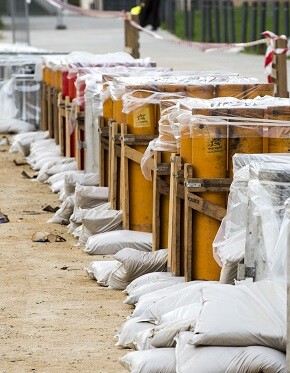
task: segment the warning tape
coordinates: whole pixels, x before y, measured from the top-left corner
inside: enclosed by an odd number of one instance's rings
[[[78,6],[73,5],[69,4],[68,3],[61,0],[46,0],[46,2],[47,2],[55,7],[60,10],[66,10],[83,15],[100,18],[124,18],[125,16],[125,12],[123,11],[101,11],[90,9],[84,9]]]
[[[267,41],[268,45],[265,55],[265,61],[264,65],[267,77],[268,82],[270,83],[273,81],[272,74],[272,70],[274,58],[275,53],[276,54],[285,54],[287,53],[289,49],[287,48],[276,48],[275,50],[275,45],[274,41],[278,39],[279,37],[274,33],[270,31],[266,31],[261,34],[266,38],[265,40]]]
[[[136,28],[143,31],[148,34],[158,39],[164,40],[172,43],[178,45],[189,47],[198,51],[206,52],[226,50],[234,48],[245,48],[263,44],[267,44],[267,39],[260,39],[255,41],[243,43],[214,43],[198,42],[179,40],[166,39],[160,35],[154,32],[140,26],[136,21],[130,20],[131,25]]]
[[[272,82],[272,68],[274,56],[276,54],[286,54],[289,50],[288,48],[282,49],[275,49],[274,42],[278,37],[277,35],[270,31],[263,32],[264,39],[261,39],[249,42],[241,43],[216,43],[198,42],[179,40],[166,39],[160,35],[154,32],[140,26],[137,22],[132,19],[131,13],[123,11],[101,11],[90,9],[86,9],[66,3],[62,0],[45,0],[50,4],[61,10],[66,10],[88,16],[102,18],[122,18],[129,21],[132,26],[157,39],[166,41],[176,45],[185,46],[200,52],[207,52],[229,50],[235,48],[246,48],[264,44],[268,45],[265,56],[265,61],[264,65],[268,81],[268,82]]]

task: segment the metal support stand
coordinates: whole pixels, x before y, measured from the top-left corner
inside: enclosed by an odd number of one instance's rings
[[[64,23],[64,16],[63,9],[57,9],[57,22],[56,29],[58,30],[62,30],[67,29],[66,25]],[[67,2],[66,0],[65,2]]]

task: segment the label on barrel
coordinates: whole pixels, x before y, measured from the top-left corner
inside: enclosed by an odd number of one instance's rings
[[[151,126],[150,119],[150,108],[148,107],[133,113],[134,127],[142,128]]]
[[[206,146],[207,153],[217,153],[222,152],[225,150],[224,145],[223,139],[219,138],[212,138],[205,140],[207,141]]]

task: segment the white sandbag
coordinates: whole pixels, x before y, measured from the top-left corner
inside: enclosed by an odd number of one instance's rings
[[[175,368],[175,350],[172,348],[164,348],[162,349],[158,349],[139,351],[130,352],[124,356],[119,359],[120,362],[129,372],[134,373],[176,373]]]
[[[125,292],[130,295],[131,291],[140,286],[142,286],[146,284],[151,284],[155,282],[157,282],[161,280],[165,280],[175,276],[170,272],[155,272],[151,273],[145,274],[132,281],[126,288],[124,291]]]
[[[146,273],[165,270],[166,269],[168,253],[166,249],[158,250],[154,252],[145,252],[134,249],[128,248],[124,248],[124,249],[115,254],[114,258],[123,264],[113,271],[109,279],[109,288],[116,289],[125,289],[128,284],[136,278]]]
[[[157,282],[152,283],[148,283],[144,285],[136,287],[133,291],[131,291],[129,296],[125,299],[124,303],[129,304],[136,304],[139,300],[141,296],[150,293],[154,292],[154,291],[169,287],[181,282],[184,282],[184,277],[176,277],[173,276],[166,278]]]
[[[173,323],[180,320],[189,319],[187,318],[197,319],[198,316],[201,310],[201,305],[200,301],[198,304],[198,300],[199,302],[201,297],[197,296],[195,298],[197,302],[195,303],[189,304],[175,309],[161,316],[159,320],[156,321],[156,324],[160,324]]]
[[[76,171],[77,169],[77,162],[75,161],[71,161],[71,162],[60,164],[55,165],[48,169],[46,173],[47,173],[48,177],[60,172],[69,171]]]
[[[124,248],[128,247],[133,248],[137,250],[148,251],[152,251],[152,233],[124,230],[118,231],[106,232],[91,236],[87,241],[85,248],[85,252],[91,255],[115,254]]]
[[[76,224],[80,225],[82,224],[82,220],[84,216],[89,210],[87,209],[83,209],[77,206],[74,206],[73,212],[70,218],[70,222],[72,222]]]
[[[65,179],[65,192],[67,196],[74,194],[76,185],[93,186],[98,186],[99,184],[99,177],[98,173],[85,173],[83,174],[76,174],[68,175]]]
[[[167,313],[180,307],[195,303],[201,302],[201,296],[200,291],[202,287],[207,286],[212,286],[215,282],[195,281],[191,281],[189,286],[183,288],[161,299],[146,309],[140,317],[144,321],[148,321],[154,323],[158,322],[163,315]]]
[[[85,269],[86,272],[88,276],[89,277],[96,280],[101,286],[108,286],[108,280],[111,273],[119,264],[119,262],[114,260],[110,260],[112,261],[94,261],[89,264]]]
[[[50,160],[43,164],[38,173],[37,180],[41,181],[42,182],[46,181],[50,176],[47,173],[47,171],[53,167],[58,165],[70,163],[74,161],[76,159],[72,158],[69,158],[61,156],[56,159]],[[56,174],[62,173],[60,172],[56,172],[56,173],[51,176],[53,176]],[[75,171],[73,170],[73,172],[77,172]]]
[[[74,202],[74,196],[70,196],[66,198],[66,199],[61,205],[59,209],[56,212],[51,219],[48,220],[48,223],[65,224],[65,225],[69,224],[69,219],[73,212],[75,200]]]
[[[72,233],[71,233],[74,237],[78,239],[80,237],[82,228],[81,225],[80,226],[76,226]]]
[[[107,187],[103,187],[87,186],[77,185],[75,189],[75,202],[76,206],[81,208],[84,209],[90,209],[108,201],[108,189]]]
[[[229,238],[223,243],[221,251],[219,253],[219,257],[222,262],[222,267],[220,275],[220,284],[234,284],[234,282],[237,278],[237,274],[238,264],[244,257],[245,248],[246,240],[246,229],[242,229],[242,230],[236,233],[236,234]]]
[[[166,297],[178,291],[191,285],[191,282],[183,282],[163,289],[157,290],[153,292],[141,296],[133,312],[132,313],[131,317],[138,317],[142,315],[146,310],[146,309],[150,307],[157,302]]]
[[[176,358],[176,373],[190,373],[194,372],[203,373],[255,373],[259,372],[270,373],[287,373],[285,353],[269,348],[260,346],[240,347],[199,346],[190,345],[192,341],[195,337],[193,332],[181,332],[176,339],[176,346],[175,350]]]
[[[79,236],[81,233],[81,224],[73,223],[75,222],[70,221],[69,225],[68,226],[68,233],[71,234],[75,237],[79,237]]]
[[[286,347],[286,289],[270,281],[265,280],[246,285],[233,286],[229,285],[217,285],[204,287],[202,290],[202,297],[203,305],[202,310],[198,319],[195,331],[196,334],[195,343],[199,345],[234,346],[240,346],[261,345],[285,351]]]
[[[79,241],[79,245],[85,245],[89,237],[96,234],[116,230],[122,230],[122,211],[118,210],[110,210],[106,209],[98,210],[90,209],[87,213],[82,220],[82,232]]]
[[[29,132],[18,134],[14,136],[13,135],[13,140],[9,150],[10,153],[15,152],[21,152],[24,156],[28,156],[30,152],[30,148],[31,144],[32,143],[41,139],[47,139],[49,136],[49,131],[38,131],[34,132]]]
[[[152,329],[146,329],[142,331],[140,331],[134,336],[133,341],[134,346],[136,350],[148,350],[152,348],[151,343],[152,335],[153,337],[154,328],[150,328]]]
[[[117,335],[115,337],[117,340],[116,346],[119,346],[125,348],[130,348],[134,349],[135,347],[133,341],[136,334],[141,331],[148,329],[152,329],[152,324],[145,322],[139,322],[138,318],[129,318],[129,319],[125,321]]]
[[[54,193],[59,193],[63,188],[64,190],[64,179],[60,179],[62,180],[59,180],[53,183],[50,187],[51,191]]]
[[[73,214],[71,215],[70,220],[72,222],[76,224],[81,225],[83,220],[87,215],[88,214],[101,211],[106,210],[109,208],[110,204],[109,202],[104,202],[90,209],[84,209],[77,206],[74,206]]]
[[[197,317],[192,318],[188,318],[180,320],[167,322],[156,326],[153,330],[153,334],[150,343],[151,347],[158,348],[171,347],[175,347],[176,343],[176,338],[179,333],[186,331],[193,331],[196,325],[196,321]]]
[[[60,191],[59,195],[59,199],[62,203],[66,198],[66,195],[64,191],[64,189]]]
[[[45,143],[37,145],[38,146],[33,147],[33,144],[31,144],[31,150],[30,155],[26,158],[28,162],[28,163],[32,165],[36,163],[40,160],[48,156],[49,155],[56,155],[61,156],[60,151],[60,146],[55,144],[54,139],[52,143],[50,140],[52,139],[48,139],[44,140],[40,140],[40,142],[48,142],[47,144]]]
[[[235,259],[232,263],[232,261],[228,259],[226,259],[222,266],[220,274],[219,283],[221,284],[225,284],[234,285],[237,278],[238,266],[240,260],[236,261]]]
[[[30,155],[26,158],[28,163],[31,164],[29,163],[35,162],[35,158],[40,154],[41,154],[45,152],[49,149],[56,148],[56,144],[54,139],[47,138],[49,139],[38,140],[32,143],[30,147]]]
[[[75,170],[77,171],[72,170],[74,171],[64,171],[53,175],[47,178],[44,182],[45,183],[51,185],[55,182],[60,180],[64,180],[66,175],[71,174],[79,174],[85,172],[81,170]],[[39,174],[38,175],[39,177]]]
[[[31,131],[35,130],[35,126],[25,121],[23,121],[19,119],[12,118],[10,119],[0,119],[0,133],[14,133],[19,134],[17,133],[31,132]]]
[[[30,149],[30,153],[28,157],[26,157],[26,160],[28,164],[33,165],[41,154],[47,153],[47,152],[49,148],[49,151],[53,150],[58,149],[55,143],[55,139],[45,139],[43,140],[38,140],[31,144]]]
[[[51,161],[56,160],[63,159],[63,157],[57,152],[47,152],[38,156],[33,163],[30,164],[31,168],[36,171],[39,171],[44,164]]]

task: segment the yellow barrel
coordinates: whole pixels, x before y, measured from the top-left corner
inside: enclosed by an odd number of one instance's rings
[[[46,67],[46,84],[50,86],[52,86],[52,70],[50,68]]]
[[[181,130],[180,147],[180,154],[183,165],[185,163],[191,163],[192,159],[192,138],[190,135],[190,127],[185,124]],[[213,98],[214,92],[214,85],[193,85],[191,86],[187,86],[186,89],[188,96],[193,97],[204,99],[208,99]],[[196,110],[192,113],[207,115],[203,110]]]
[[[290,153],[290,128],[288,127],[268,126],[269,153]],[[286,106],[278,107],[268,107],[267,110],[269,119],[284,120],[290,121],[290,108]]]
[[[185,125],[181,128],[180,141],[180,154],[182,163],[191,163],[192,157],[192,138],[190,135],[190,130],[189,126]],[[193,85],[191,86],[187,86],[186,89],[188,96],[197,98],[208,99],[213,98],[214,90],[214,85],[200,85],[202,86]],[[203,114],[203,112],[195,111],[198,114]]]
[[[228,153],[228,176],[231,177],[233,176],[232,158],[235,153],[254,154],[263,153],[263,131],[262,126],[247,123],[247,121],[245,118],[245,125],[241,124],[234,126],[229,126]],[[228,117],[237,117],[252,118],[263,119],[265,114],[264,109],[250,108],[234,108],[228,110]]]
[[[129,177],[129,229],[137,231],[152,232],[153,190],[152,185],[152,181],[147,180],[143,175],[139,164],[129,160]],[[128,134],[145,135],[152,135],[157,134],[157,125],[155,111],[156,113],[156,105],[148,104],[141,108],[137,108],[130,113],[126,115],[127,128]],[[138,98],[146,97],[150,93],[134,91],[134,95]],[[139,146],[141,145],[133,147],[139,152],[144,153],[146,149],[146,146]]]
[[[51,87],[53,88],[57,88],[57,74],[56,70],[51,69],[51,73],[50,71],[51,77]]]
[[[122,123],[126,123],[126,114],[122,112],[123,106],[122,98],[118,100],[113,100],[113,118],[116,122],[120,124]]]
[[[258,96],[263,96],[268,95],[273,96],[274,92],[274,88],[273,84],[264,84],[217,84],[215,87],[215,97],[234,97],[240,99],[250,99],[254,98]]]
[[[49,70],[45,65],[43,68],[43,82],[46,84],[48,84],[49,80]]]
[[[113,102],[112,98],[108,98],[108,99],[104,101],[103,106],[103,115],[105,122],[106,125],[108,125],[109,120],[113,118]]]
[[[226,165],[227,161],[226,136],[227,132],[226,126],[206,125],[202,124],[193,129],[192,148],[192,154],[193,176],[199,178],[225,178],[227,173],[227,169]],[[220,225],[219,221],[201,212],[193,210],[192,241],[192,278],[206,280],[218,280],[220,275],[220,268],[213,258],[213,253],[212,244]],[[197,195],[208,201],[223,207],[225,207],[226,198],[225,193],[219,192],[204,192]]]
[[[176,153],[178,148],[177,147],[177,142],[174,136],[171,128],[167,119],[159,121],[159,135],[158,140],[162,145],[164,149],[161,154],[161,162],[165,163],[170,165],[170,161],[171,153]],[[169,214],[169,196],[162,194],[160,198],[160,248],[168,248],[168,236]],[[166,176],[162,176],[162,178],[166,183],[170,184],[170,175]],[[161,103],[160,106],[164,106]],[[169,106],[165,104],[167,107]]]
[[[202,99],[210,99],[214,97],[214,93],[215,89],[214,85],[191,85],[186,87],[186,91],[188,96],[190,97],[194,97]]]
[[[62,72],[61,70],[57,70],[56,73],[56,87],[58,91],[61,91],[62,89]]]

